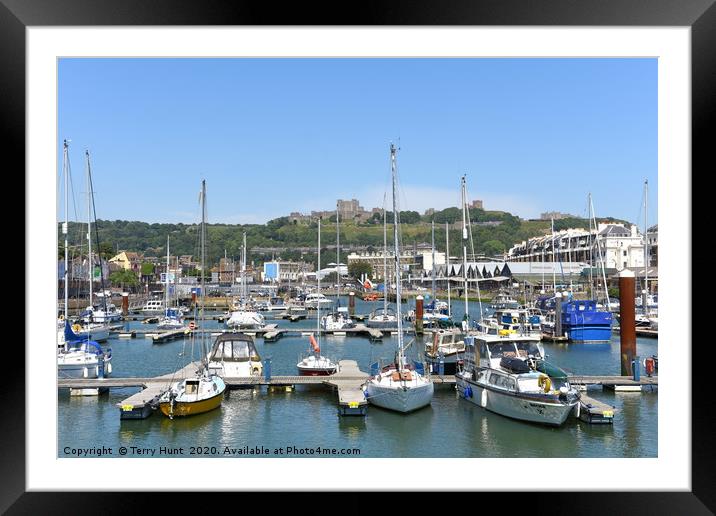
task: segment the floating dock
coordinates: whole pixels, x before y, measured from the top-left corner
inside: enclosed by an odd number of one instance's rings
[[[654,338],[658,338],[658,330],[648,328],[644,328],[636,327],[635,332],[637,336],[649,337]],[[612,327],[612,331],[615,333],[620,333],[620,327]]]
[[[576,407],[576,416],[582,421],[592,424],[613,424],[613,421],[615,408],[605,403],[582,394],[580,397],[580,401]]]

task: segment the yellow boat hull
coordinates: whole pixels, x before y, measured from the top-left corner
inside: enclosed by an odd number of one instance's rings
[[[159,408],[164,415],[168,417],[181,417],[194,415],[207,412],[218,408],[222,402],[224,393],[222,391],[220,394],[204,400],[189,402],[175,402],[172,412],[171,402],[163,402],[159,404]]]

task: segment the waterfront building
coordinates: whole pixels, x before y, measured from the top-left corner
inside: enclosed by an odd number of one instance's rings
[[[411,249],[401,249],[400,263],[403,268],[410,270],[412,274],[421,275],[432,270],[432,247],[428,244],[417,244]],[[384,252],[381,248],[381,250],[371,251],[353,252],[348,255],[347,260],[349,266],[353,263],[367,263],[371,265],[373,272],[373,278],[381,281],[384,279],[383,274]],[[444,251],[435,251],[435,262],[436,266],[446,264]],[[395,259],[394,252],[389,249],[386,257],[389,264]],[[390,268],[388,272],[389,278],[392,277]]]
[[[273,260],[264,262],[260,277],[260,281],[296,282],[304,280],[308,275],[308,273],[313,272],[314,268],[312,263],[301,261],[291,261]]]
[[[596,230],[568,229],[533,238],[515,245],[507,253],[508,261],[521,262],[545,261],[550,262],[579,262],[594,263],[594,266],[600,268],[603,260],[606,269],[614,271],[630,268],[644,267],[644,238],[635,225],[611,224],[599,223]]]

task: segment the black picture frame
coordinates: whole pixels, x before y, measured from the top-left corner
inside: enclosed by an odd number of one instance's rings
[[[687,26],[691,28],[692,58],[692,178],[714,171],[709,127],[714,126],[714,109],[716,102],[716,7],[713,0],[542,0],[464,0],[445,2],[418,0],[345,4],[350,9],[337,10],[338,3],[293,3],[279,8],[268,2],[206,0],[202,2],[171,0],[0,0],[0,132],[6,153],[18,158],[15,170],[25,169],[25,29],[31,26],[98,25],[397,25],[626,26]],[[551,514],[710,514],[716,510],[716,478],[713,457],[714,419],[710,410],[713,402],[708,389],[706,374],[695,374],[702,362],[697,353],[692,352],[692,490],[688,492],[590,492],[514,493],[509,495],[509,506],[541,508]],[[25,367],[23,354],[20,366],[3,379],[3,414],[0,419],[0,510],[9,514],[102,513],[110,514],[128,512],[145,506],[156,493],[27,493],[25,487]],[[166,509],[180,504],[184,511],[206,503],[208,499],[183,492],[161,497]],[[342,506],[369,508],[357,493],[343,498]],[[442,510],[458,510],[457,498],[451,500]],[[293,503],[307,501],[307,493],[295,493]],[[690,340],[668,345],[691,346]],[[88,486],[93,476],[102,472],[88,472]],[[472,509],[479,501],[473,496]]]

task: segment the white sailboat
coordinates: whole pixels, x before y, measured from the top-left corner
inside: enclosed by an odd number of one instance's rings
[[[311,348],[306,356],[302,357],[297,366],[300,376],[323,376],[332,374],[336,372],[339,366],[327,357],[321,355],[319,342],[321,329],[320,304],[317,304],[316,308],[317,312],[316,321],[317,319],[317,327],[316,331],[318,339],[317,341],[312,334],[309,338]],[[317,271],[320,270],[320,234],[321,224],[319,218],[318,226]],[[317,274],[317,291],[320,292],[320,275]]]
[[[81,336],[85,336],[91,340],[100,342],[108,340],[110,328],[105,319],[104,315],[108,314],[106,296],[102,297],[105,308],[102,312],[102,323],[92,318],[95,311],[93,304],[93,292],[94,270],[91,233],[92,229],[91,224],[94,203],[89,153],[86,149],[85,153],[86,157],[87,183],[88,187],[88,212],[87,229],[88,251],[88,268],[89,296],[90,306],[86,309],[89,313],[87,319],[77,333]],[[101,254],[100,256],[100,270],[102,267]]]
[[[193,378],[184,378],[171,384],[167,390],[160,396],[159,407],[162,413],[171,419],[175,417],[189,416],[210,411],[217,408],[221,405],[226,387],[224,380],[214,372],[210,371],[208,355],[204,347],[204,332],[201,336],[202,358],[201,365]],[[202,180],[201,202],[202,210],[201,239],[201,268],[202,272],[201,279],[201,324],[203,325],[205,291],[203,270],[204,272],[206,201],[206,190],[205,181]]]
[[[64,313],[58,321],[58,344],[57,365],[59,378],[94,378],[107,376],[112,373],[111,358],[111,349],[104,351],[97,342],[90,340],[87,335],[78,335],[72,331],[68,317],[68,277],[69,273],[68,260],[68,214],[69,159],[68,152],[68,141],[65,139],[63,151],[63,169],[65,177],[65,221],[63,225],[63,232],[65,236],[65,262],[64,287]]]
[[[369,328],[392,328],[397,326],[397,313],[388,307],[388,296],[387,287],[388,283],[387,262],[387,255],[388,251],[387,244],[387,219],[385,206],[386,200],[384,195],[383,213],[384,225],[384,240],[383,263],[383,283],[384,287],[383,298],[383,308],[374,310],[370,315],[366,323]]]
[[[158,329],[172,330],[176,329],[180,329],[184,327],[183,317],[181,311],[177,308],[171,308],[169,298],[170,273],[169,272],[170,263],[169,246],[169,238],[167,235],[167,254],[165,278],[165,307],[164,316],[159,321],[157,325]]]
[[[246,233],[243,234],[242,257],[241,280],[241,297],[239,301],[231,312],[229,317],[226,322],[226,326],[233,329],[259,329],[265,327],[265,318],[262,314],[250,307],[245,276],[246,266]]]
[[[392,182],[394,225],[396,301],[398,340],[398,346],[394,363],[387,366],[366,381],[364,385],[364,392],[367,399],[371,404],[398,412],[407,413],[429,405],[432,399],[434,390],[432,382],[408,364],[403,343],[402,319],[400,315],[401,301],[401,272],[398,231],[399,227],[399,214],[396,187],[397,178],[396,161],[396,147],[391,143],[390,151]]]
[[[340,330],[354,327],[355,323],[349,316],[347,307],[340,307],[340,287],[341,283],[340,266],[340,240],[338,204],[336,207],[336,234],[337,242],[336,251],[337,255],[336,276],[337,274],[336,282],[338,286],[336,293],[336,308],[330,313],[323,316],[320,321],[321,328],[324,330]]]

